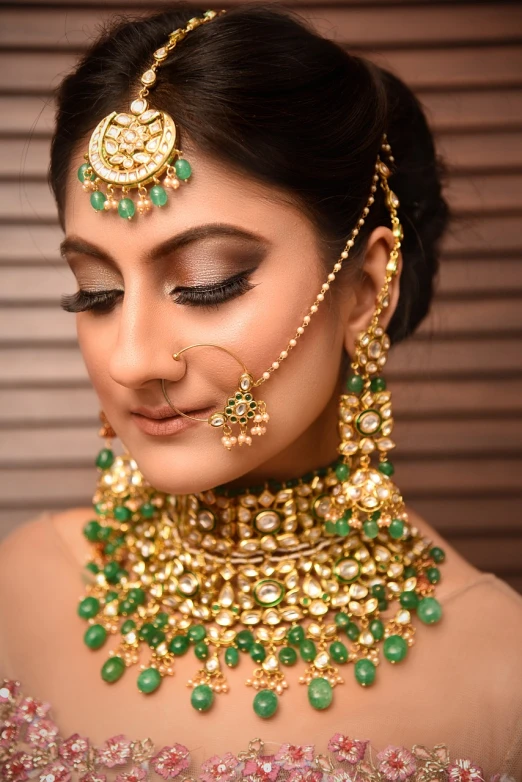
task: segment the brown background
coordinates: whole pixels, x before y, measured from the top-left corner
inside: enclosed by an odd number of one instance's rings
[[[435,307],[416,337],[393,351],[386,376],[394,395],[397,482],[407,500],[478,568],[494,571],[522,593],[522,150],[522,5],[505,3],[351,2],[323,3],[315,0],[293,5],[312,18],[320,32],[392,69],[412,86],[423,103],[437,138],[438,149],[452,164],[448,196],[460,219],[447,236]],[[155,9],[160,3],[137,4],[106,2],[3,3],[0,9],[0,483],[0,536],[42,510],[89,504],[96,475],[93,460],[99,448],[96,398],[88,381],[75,338],[74,317],[58,309],[59,294],[75,290],[74,279],[56,253],[60,235],[53,201],[45,181],[53,116],[51,90],[73,64],[100,21],[115,10],[122,13]]]

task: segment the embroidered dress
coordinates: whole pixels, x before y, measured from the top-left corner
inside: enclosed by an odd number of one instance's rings
[[[247,747],[236,755],[230,752],[212,756],[195,768],[189,748],[177,742],[162,747],[156,746],[151,738],[132,739],[123,735],[112,736],[101,745],[93,745],[88,738],[75,733],[66,737],[61,734],[49,704],[40,701],[23,692],[20,681],[5,678],[0,688],[0,779],[4,782],[25,782],[30,779],[39,782],[150,782],[160,780],[177,780],[181,782],[306,782],[456,782],[519,782],[501,770],[487,777],[478,762],[471,758],[451,757],[444,742],[430,748],[417,744],[409,748],[391,745],[378,749],[367,739],[354,738],[336,731],[322,751],[311,744],[301,746],[284,743],[275,749],[267,746],[259,739],[252,740]]]

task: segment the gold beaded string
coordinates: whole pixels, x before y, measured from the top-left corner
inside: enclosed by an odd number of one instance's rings
[[[403,235],[396,209],[397,199],[388,186],[387,178],[391,173],[388,167],[383,163],[378,155],[373,175],[370,195],[356,226],[352,230],[351,235],[327,279],[303,320],[292,339],[290,339],[286,349],[281,352],[278,360],[274,361],[271,365],[251,387],[256,387],[267,381],[280,366],[281,362],[287,358],[290,351],[297,346],[297,342],[310,322],[312,316],[317,312],[319,307],[336,276],[342,267],[343,261],[348,258],[350,249],[355,244],[355,239],[364,224],[370,208],[375,199],[374,194],[377,189],[377,182],[381,177],[381,186],[385,192],[386,203],[391,213],[392,229],[395,241],[386,269],[389,273],[378,297],[378,305],[371,324],[379,317],[383,307],[389,306],[386,298],[389,288],[389,284],[397,269],[398,252]],[[384,132],[381,147],[387,154],[389,161],[393,163],[395,158],[391,155],[391,148],[387,141],[387,136]]]

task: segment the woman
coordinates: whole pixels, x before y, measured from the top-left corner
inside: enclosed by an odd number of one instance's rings
[[[63,297],[63,309],[77,313],[78,340],[102,409],[102,447],[92,507],[45,514],[12,533],[0,546],[3,780],[117,779],[290,780],[522,779],[522,599],[509,585],[466,561],[404,502],[393,477],[392,402],[383,373],[389,347],[411,334],[429,309],[441,237],[448,224],[448,208],[441,194],[441,169],[421,106],[400,80],[315,34],[292,12],[255,4],[214,13],[180,6],[141,20],[118,23],[98,40],[60,89],[49,176],[65,237],[61,250],[78,282],[78,294]],[[117,435],[124,447],[117,457],[111,440]]]

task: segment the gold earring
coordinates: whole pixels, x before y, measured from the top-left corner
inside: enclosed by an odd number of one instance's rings
[[[112,449],[112,440],[117,436],[106,416],[103,410],[99,410],[99,418],[102,424],[97,434],[106,441],[104,447],[98,454],[96,460],[96,466],[103,470],[107,469],[114,463],[114,453]]]
[[[252,435],[263,435],[266,431],[266,424],[269,418],[266,408],[266,403],[262,400],[254,400],[252,391],[255,384],[252,376],[242,361],[230,350],[221,346],[210,343],[199,343],[187,347],[171,355],[175,361],[179,361],[181,354],[195,347],[214,347],[225,352],[235,359],[241,366],[243,371],[239,378],[237,388],[228,399],[222,411],[216,412],[206,418],[199,418],[185,414],[173,405],[166,391],[164,378],[161,382],[162,390],[168,405],[178,414],[193,420],[206,422],[215,428],[223,427],[223,435],[220,441],[228,451],[235,445],[252,444]],[[230,424],[239,425],[240,430],[238,436],[234,435]],[[247,425],[253,423],[248,434]]]

